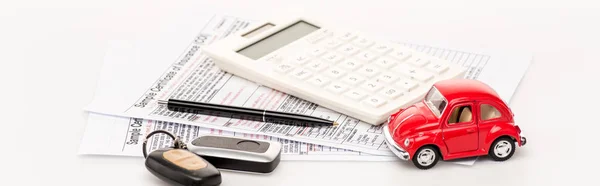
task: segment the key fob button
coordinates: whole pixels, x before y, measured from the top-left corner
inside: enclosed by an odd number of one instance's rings
[[[258,149],[260,146],[260,144],[254,141],[251,141],[245,140],[237,143],[237,147],[241,149],[242,150],[252,151]]]
[[[174,149],[163,153],[163,156],[165,159],[178,166],[184,168],[188,170],[197,170],[203,168],[205,168],[207,165],[201,158],[194,154],[188,151],[181,149]]]

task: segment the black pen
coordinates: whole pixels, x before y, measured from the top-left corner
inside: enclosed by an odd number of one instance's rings
[[[338,122],[327,120],[322,118],[299,114],[274,111],[226,105],[222,105],[209,103],[196,102],[174,99],[170,99],[168,100],[159,100],[158,104],[167,106],[168,110],[179,112],[198,114],[232,118],[246,120],[268,122],[278,124],[309,126],[337,126]]]

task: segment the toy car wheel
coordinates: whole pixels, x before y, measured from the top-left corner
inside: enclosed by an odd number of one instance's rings
[[[497,139],[494,143],[492,143],[491,147],[489,150],[489,155],[493,160],[498,161],[504,161],[508,159],[514,154],[515,150],[515,144],[513,140],[507,137],[502,137]]]
[[[439,160],[439,152],[434,148],[430,146],[426,146],[421,148],[415,153],[415,155],[412,159],[414,165],[420,169],[427,169],[431,168],[436,165],[436,164]]]

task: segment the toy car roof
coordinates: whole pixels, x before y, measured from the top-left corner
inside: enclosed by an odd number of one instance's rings
[[[499,96],[496,91],[486,84],[482,82],[477,80],[465,79],[450,79],[448,80],[443,80],[435,83],[434,85],[438,90],[449,102],[453,100],[462,98],[466,99],[485,98],[500,100]]]

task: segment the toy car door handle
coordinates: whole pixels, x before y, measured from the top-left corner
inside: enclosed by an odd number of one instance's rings
[[[467,133],[474,133],[475,131],[475,129],[467,129],[467,131],[466,129]]]

